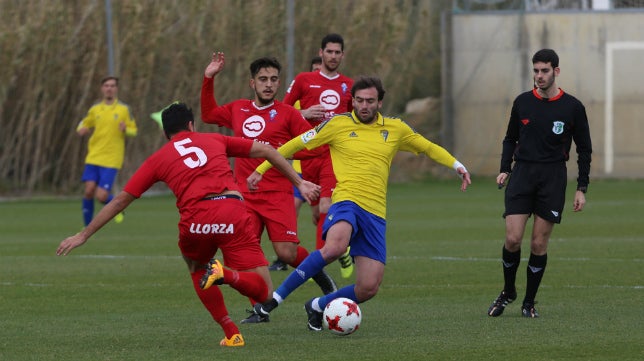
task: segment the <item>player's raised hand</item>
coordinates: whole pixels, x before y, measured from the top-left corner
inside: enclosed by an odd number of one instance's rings
[[[212,59],[206,68],[204,72],[205,77],[211,78],[220,72],[224,68],[225,62],[225,57],[223,52],[214,52],[212,55]]]

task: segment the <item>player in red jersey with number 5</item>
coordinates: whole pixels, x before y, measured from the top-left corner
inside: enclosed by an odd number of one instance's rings
[[[83,244],[110,220],[127,207],[155,183],[159,181],[166,183],[176,197],[176,205],[180,213],[178,245],[190,271],[193,285],[202,303],[224,330],[225,337],[219,344],[223,346],[244,346],[244,340],[235,324],[228,315],[221,290],[212,284],[228,284],[242,294],[259,302],[268,298],[272,288],[267,261],[260,246],[260,241],[250,227],[251,222],[238,185],[233,177],[228,157],[252,157],[265,158],[278,163],[278,167],[309,201],[317,197],[319,187],[301,179],[287,160],[280,156],[272,147],[245,139],[195,132],[192,112],[184,103],[174,103],[162,112],[162,119],[164,131],[169,141],[145,161],[126,184],[123,191],[107,204],[81,232],[62,241],[56,251],[57,255],[66,255],[75,248]],[[222,252],[225,265],[231,269],[224,269],[218,261],[212,258],[219,248]]]

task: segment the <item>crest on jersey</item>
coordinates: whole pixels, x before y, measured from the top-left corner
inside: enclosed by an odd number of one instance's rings
[[[273,121],[277,114],[277,111],[275,109],[271,109],[269,113],[270,121]]]
[[[348,87],[346,83],[343,82],[341,85],[342,90],[343,94],[347,92]]]
[[[388,138],[389,132],[386,130],[381,130],[380,133],[384,141],[386,142]]]
[[[559,135],[563,133],[564,129],[564,122],[560,121],[554,121],[553,123],[553,127],[552,129],[553,133]]]

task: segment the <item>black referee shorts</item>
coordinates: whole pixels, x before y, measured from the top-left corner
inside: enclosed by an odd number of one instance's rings
[[[516,162],[513,169],[505,191],[505,211],[503,216],[518,214],[535,214],[553,223],[560,223],[565,202],[565,197],[567,182],[567,171],[565,162],[553,163],[540,163]]]

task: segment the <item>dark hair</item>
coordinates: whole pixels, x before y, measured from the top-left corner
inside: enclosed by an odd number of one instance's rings
[[[355,79],[354,83],[351,90],[351,95],[354,96],[357,91],[374,87],[378,90],[378,101],[382,101],[385,95],[385,91],[381,81],[378,77],[374,76],[360,76]]]
[[[325,49],[326,45],[329,43],[338,43],[341,45],[341,49],[343,52],[344,48],[344,41],[341,35],[334,33],[326,35],[322,40],[321,43],[321,49]]]
[[[315,56],[311,59],[310,66],[312,70],[312,66],[316,64],[322,64],[322,58],[319,56]]]
[[[106,82],[110,80],[114,80],[116,81],[116,85],[118,86],[119,78],[115,76],[107,76],[103,78],[102,77],[101,84],[102,85]]]
[[[185,103],[175,102],[162,111],[162,121],[164,133],[169,140],[171,136],[184,130],[189,130],[188,125],[189,123],[195,121],[192,110]]]
[[[254,78],[258,74],[261,69],[266,68],[274,68],[278,70],[278,75],[281,70],[281,66],[278,60],[274,57],[263,57],[253,61],[250,66],[250,70],[251,78]]]
[[[554,69],[559,66],[559,58],[557,54],[554,50],[550,49],[542,49],[537,51],[532,58],[532,62],[533,64],[537,62],[550,63]]]

